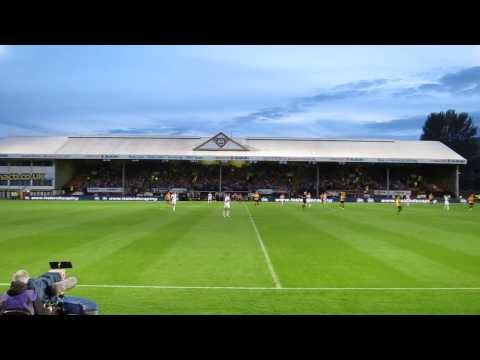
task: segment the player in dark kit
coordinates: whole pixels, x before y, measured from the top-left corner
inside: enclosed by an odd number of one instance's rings
[[[474,194],[470,194],[470,195],[467,200],[468,202],[468,206],[470,210],[473,209],[474,204],[475,200],[475,198]]]
[[[341,193],[340,191],[340,206],[343,210],[345,208],[344,205],[346,197],[346,192],[342,191]]]
[[[396,200],[395,198],[395,202],[397,209],[397,216],[402,210],[402,208],[400,196],[397,195]]]
[[[307,194],[305,191],[302,196],[302,209],[305,209],[307,205]]]
[[[260,198],[260,194],[257,192],[259,191],[255,192],[254,197],[254,202],[255,206],[258,206],[259,204]]]

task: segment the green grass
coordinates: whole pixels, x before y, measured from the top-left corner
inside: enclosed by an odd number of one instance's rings
[[[470,212],[465,205],[452,205],[449,212],[443,210],[441,205],[414,204],[408,207],[398,216],[392,204],[347,204],[343,211],[335,203],[324,206],[314,203],[310,209],[302,210],[299,204],[264,203],[257,207],[250,203],[232,203],[232,218],[222,218],[222,203],[180,202],[175,213],[164,203],[110,202],[0,201],[0,283],[8,283],[12,272],[22,267],[34,275],[46,271],[49,260],[72,260],[74,267],[69,274],[77,276],[81,285],[130,285],[180,287],[176,288],[113,288],[77,287],[70,294],[97,300],[102,314],[480,314],[480,209],[478,205]],[[256,226],[271,261],[270,269],[254,226]],[[271,270],[275,272],[282,288],[275,288]]]

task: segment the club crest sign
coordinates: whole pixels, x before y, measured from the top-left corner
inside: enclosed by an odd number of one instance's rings
[[[221,148],[222,148],[227,144],[228,140],[225,136],[221,135],[218,135],[214,140],[217,145]]]
[[[193,149],[197,151],[248,151],[248,149],[233,139],[229,137],[222,132],[219,132],[214,136],[208,139]]]

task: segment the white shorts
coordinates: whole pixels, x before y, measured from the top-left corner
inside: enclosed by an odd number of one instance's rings
[[[176,202],[176,200],[173,200],[171,201],[173,205],[176,205],[177,200]]]
[[[224,207],[224,209],[230,209],[230,204],[225,204]]]

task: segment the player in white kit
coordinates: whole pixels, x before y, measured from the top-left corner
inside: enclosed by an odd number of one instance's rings
[[[226,217],[230,217],[230,212],[231,202],[230,195],[228,194],[226,194],[224,200],[224,211],[223,216]]]
[[[280,201],[283,206],[285,202],[285,196],[286,195],[282,194],[280,196]]]
[[[409,206],[411,201],[411,198],[409,194],[406,195],[406,200],[407,206]]]
[[[208,193],[208,197],[207,197],[209,205],[212,201],[212,194],[210,193]]]
[[[444,196],[444,210],[449,210],[449,203],[450,195],[446,194]]]
[[[308,191],[307,196],[307,205],[310,209],[311,206],[311,204],[312,198],[311,200],[311,195]]]
[[[174,213],[175,211],[177,200],[177,194],[175,193],[173,193],[171,198],[171,202]]]

